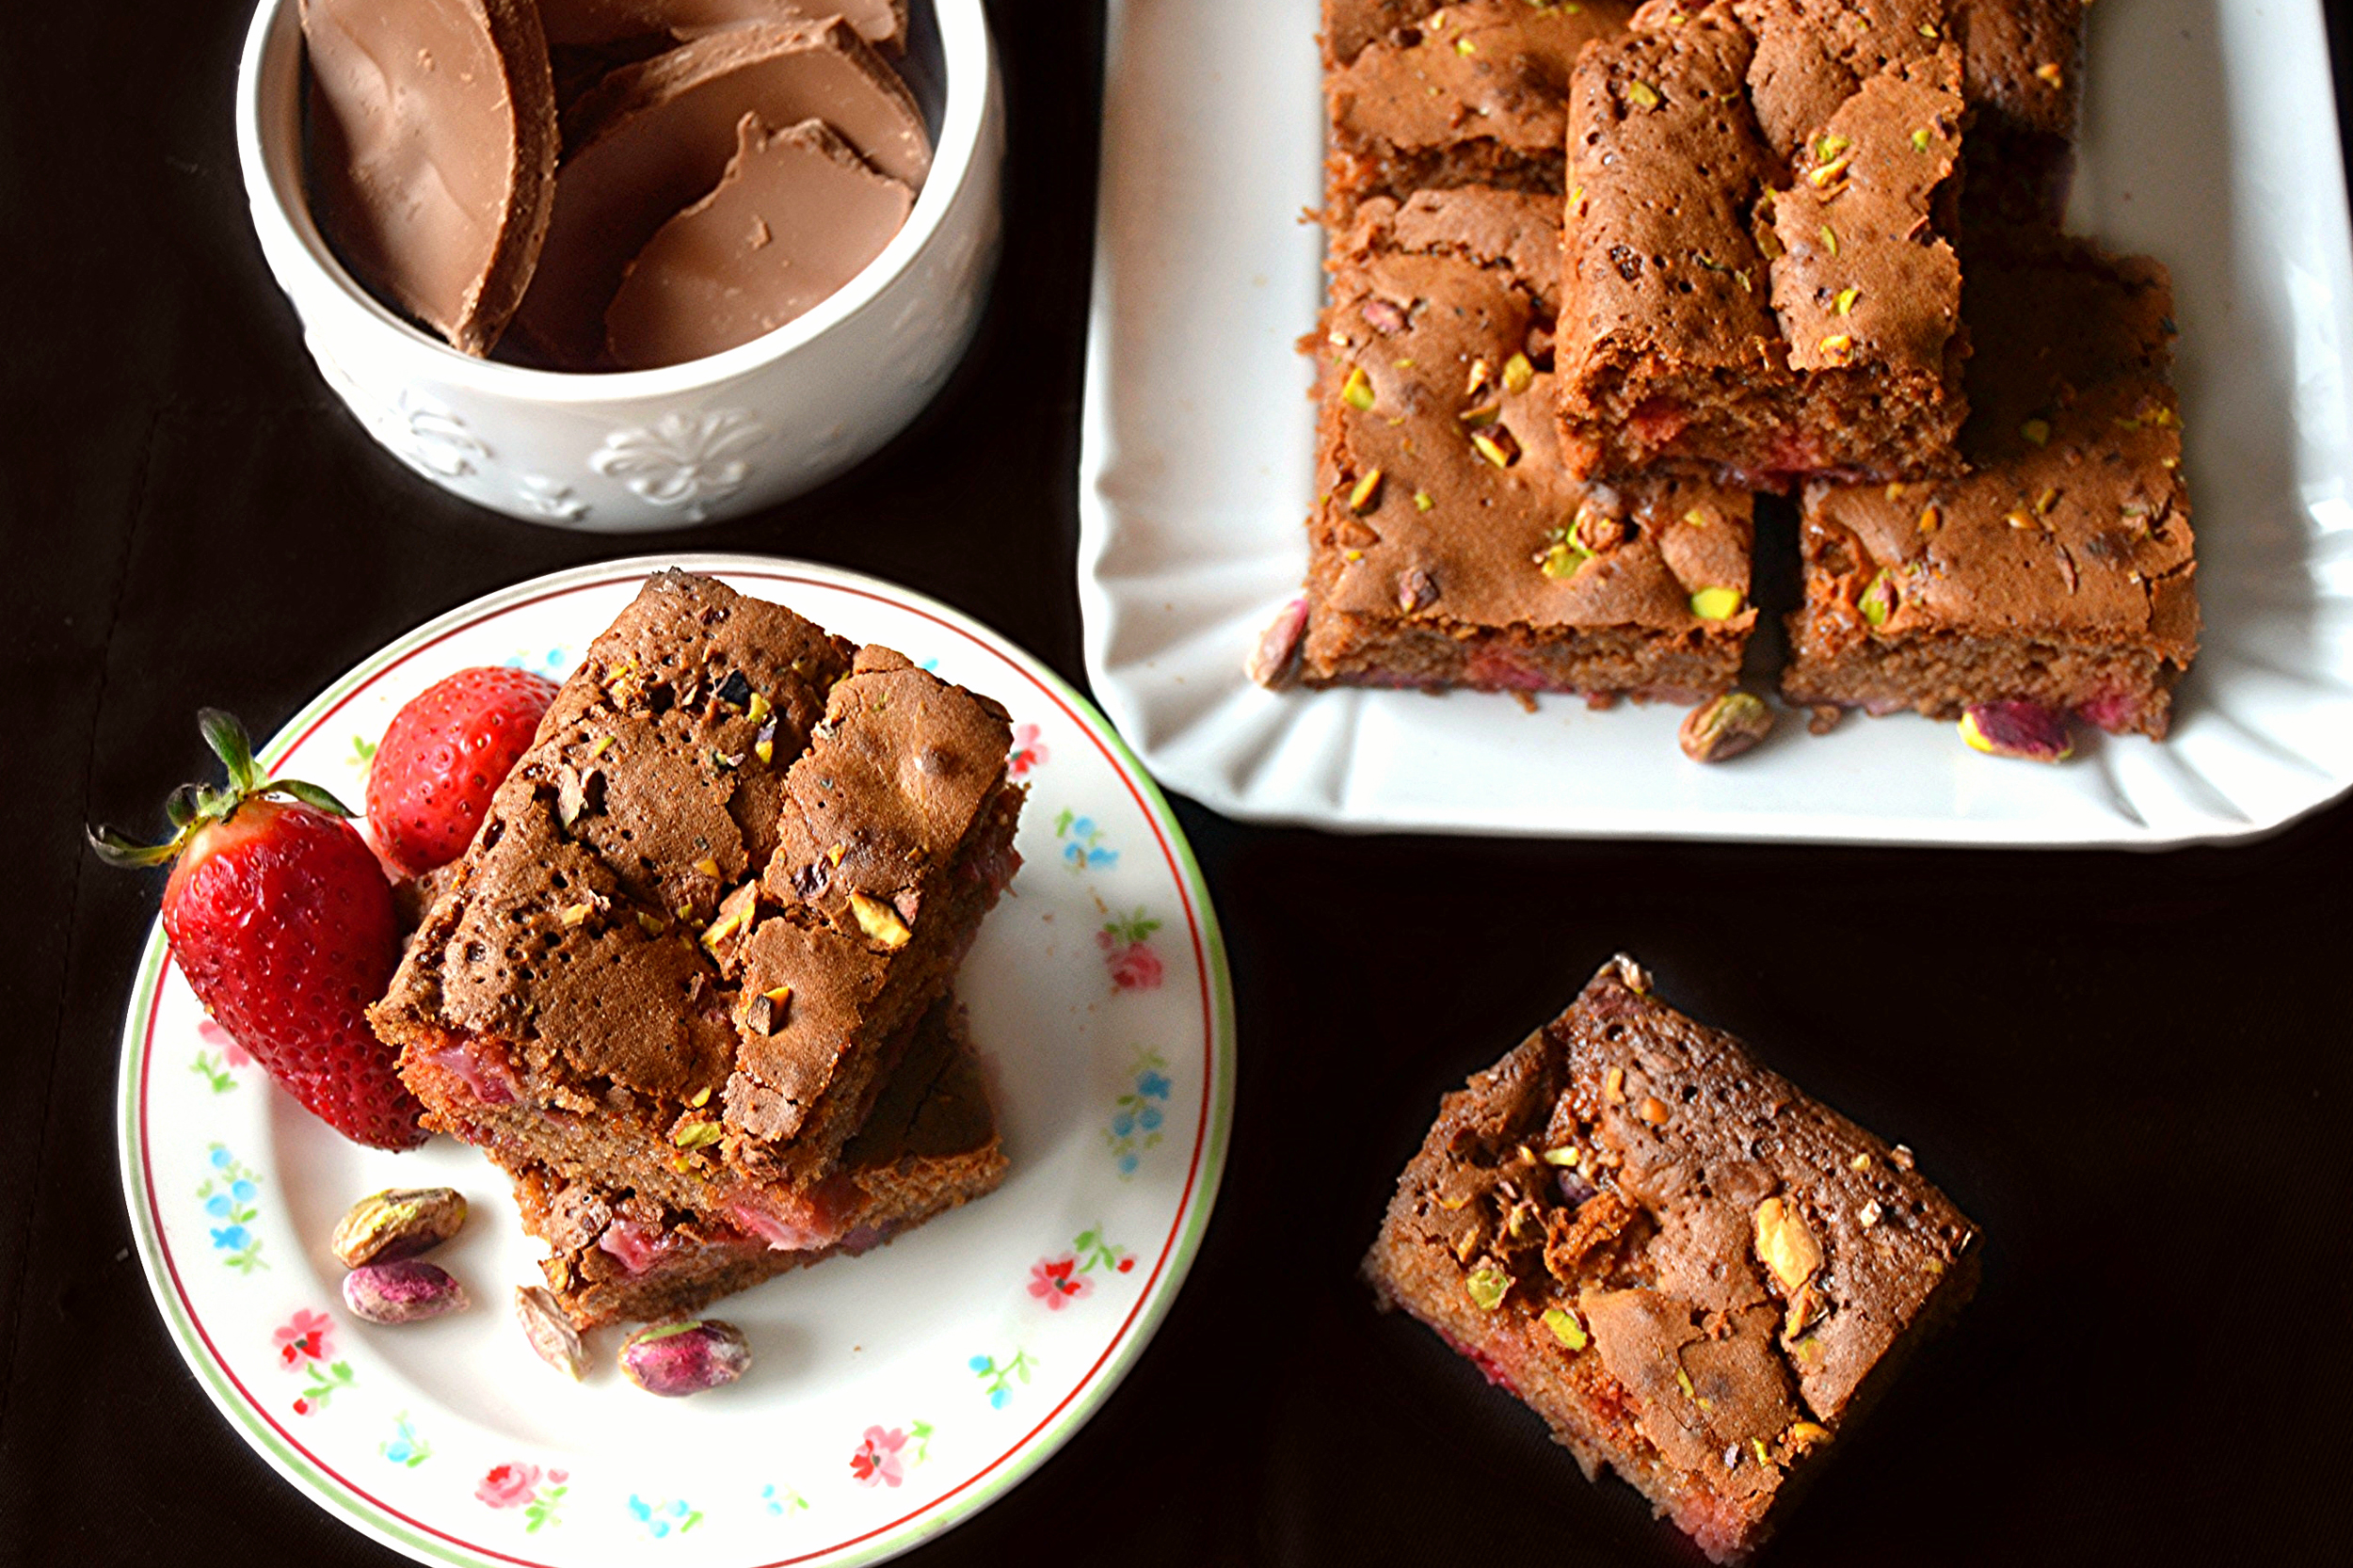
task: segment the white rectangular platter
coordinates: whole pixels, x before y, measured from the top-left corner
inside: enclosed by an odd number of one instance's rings
[[[1679,754],[1672,707],[1590,712],[1575,697],[1545,696],[1532,716],[1508,696],[1361,691],[1265,693],[1242,678],[1244,655],[1305,574],[1313,440],[1308,363],[1293,349],[1321,301],[1321,232],[1301,216],[1320,201],[1322,120],[1314,1],[1112,0],[1100,201],[1083,417],[1080,568],[1088,670],[1101,705],[1161,782],[1237,817],[1350,829],[1995,845],[2168,845],[2260,835],[2326,804],[2353,785],[2353,268],[2323,20],[2318,0],[2142,0],[2093,8],[2084,139],[2070,227],[2169,264],[2176,280],[2182,386],[2206,632],[2168,743],[2087,736],[2073,761],[2054,768],[1976,756],[1943,723],[1855,716],[1818,738],[1788,712],[1767,745],[1734,763],[1702,768]]]

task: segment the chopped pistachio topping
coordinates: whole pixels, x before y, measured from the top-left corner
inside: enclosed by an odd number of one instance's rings
[[[1850,138],[1838,135],[1826,133],[1816,137],[1813,143],[1813,152],[1817,162],[1827,162],[1846,152],[1853,145]]]
[[[1914,129],[1911,135],[1910,141],[1915,152],[1924,153],[1929,151],[1932,137],[1929,131],[1925,128]]]
[[[2005,520],[2011,529],[2025,531],[2038,529],[2039,525],[2035,519],[2025,510],[2012,510],[2005,515]]]
[[[1839,243],[1834,231],[1827,222],[1819,228],[1819,234],[1830,255],[1836,257],[1839,253]]]
[[[1498,469],[1508,468],[1519,456],[1517,445],[1508,430],[1498,425],[1490,433],[1486,431],[1476,431],[1471,438],[1472,443],[1481,456]]]
[[[1888,483],[1883,493],[1886,500],[1892,503],[1902,501],[1906,488],[1901,481]]]
[[[701,939],[707,949],[715,952],[721,943],[736,933],[748,928],[752,922],[756,901],[746,900],[742,906],[731,912],[723,914],[705,930]]]
[[[1627,87],[1627,97],[1638,105],[1647,110],[1654,110],[1659,107],[1662,101],[1658,91],[1647,83],[1637,78]]]
[[[1466,1289],[1473,1302],[1483,1310],[1494,1311],[1500,1306],[1511,1287],[1511,1277],[1501,1270],[1491,1266],[1482,1266],[1471,1272],[1466,1280]]]
[[[700,1108],[709,1102],[712,1093],[710,1086],[705,1086],[688,1100],[688,1104],[693,1108]]]
[[[593,912],[593,906],[586,903],[579,903],[567,907],[562,911],[562,922],[568,927],[578,927],[584,924]]]
[[[754,690],[751,696],[747,707],[747,717],[753,722],[757,723],[765,719],[773,711],[773,706],[763,694]]]
[[[1361,514],[1372,509],[1376,504],[1383,481],[1383,471],[1376,466],[1359,478],[1350,492],[1349,504],[1352,511]]]
[[[1851,158],[1839,158],[1833,161],[1816,168],[1807,173],[1806,180],[1817,189],[1823,189],[1844,177],[1851,162]]]
[[[1611,1103],[1624,1103],[1625,1097],[1624,1088],[1625,1076],[1623,1066],[1612,1066],[1605,1071],[1603,1081],[1604,1097]]]
[[[1678,1365],[1675,1374],[1677,1384],[1680,1390],[1687,1399],[1695,1398],[1695,1390],[1687,1370]]]
[[[2055,88],[2062,88],[2064,80],[2062,70],[2056,62],[2045,62],[2036,67],[2033,73],[2038,78]]]
[[[1842,316],[1849,315],[1861,294],[1860,287],[1850,286],[1839,292],[1835,298],[1835,306],[1836,313]]]
[[[1685,513],[1681,520],[1693,527],[1709,527],[1713,520],[1712,515],[1705,508],[1695,506]]]
[[[718,1143],[724,1134],[721,1124],[713,1121],[698,1120],[680,1127],[674,1134],[674,1142],[680,1148],[690,1149],[707,1146]]]
[[[1500,415],[1501,404],[1499,399],[1480,403],[1458,413],[1458,421],[1467,425],[1478,426],[1493,424]]]
[[[781,984],[760,993],[772,1003],[780,1005],[790,1000],[792,995],[792,987],[789,984]]]
[[[2045,516],[2052,510],[2059,497],[2060,491],[2055,487],[2047,487],[2037,498],[2034,507],[2037,516]]]
[[[1849,1162],[1849,1169],[1859,1172],[1868,1170],[1872,1164],[1872,1159],[1868,1152],[1861,1152],[1854,1156]]]
[[[1935,534],[1941,526],[1942,519],[1940,506],[1931,502],[1922,509],[1918,521],[1918,532],[1924,536]]]
[[[1937,25],[1931,23],[1922,23],[1917,29],[1922,38],[1932,40],[1940,39],[1941,34]]]
[[[1826,354],[1844,356],[1851,353],[1854,346],[1852,335],[1841,333],[1824,337],[1819,344],[1820,350]]]
[[[861,929],[868,936],[892,952],[904,947],[911,938],[911,930],[888,904],[863,894],[853,892],[848,896],[852,911]]]
[[[2039,448],[2046,445],[2052,433],[2052,428],[2048,421],[2039,418],[2030,418],[2023,423],[2020,428],[2020,434],[2026,441]]]
[[[659,936],[666,931],[666,923],[658,917],[643,910],[636,912],[636,920],[642,930],[649,936]]]
[[[1476,54],[1476,49],[1471,40],[1467,38],[1460,38],[1455,40],[1454,47],[1456,53],[1461,56],[1468,56]]]
[[[1546,578],[1560,580],[1574,576],[1586,561],[1593,558],[1590,552],[1569,541],[1565,535],[1536,558],[1540,569]]]
[[[1793,1424],[1784,1435],[1785,1440],[1801,1448],[1809,1448],[1818,1443],[1828,1441],[1832,1435],[1828,1429],[1815,1422],[1801,1420]]]
[[[589,749],[589,755],[591,759],[600,758],[614,744],[615,738],[608,734],[599,737]]]
[[[1563,1145],[1543,1151],[1541,1158],[1545,1164],[1560,1167],[1575,1168],[1580,1164],[1582,1157],[1581,1151],[1573,1145]]]
[[[1353,369],[1342,389],[1342,399],[1351,407],[1360,411],[1369,411],[1373,408],[1375,399],[1372,387],[1365,369],[1360,365]]]
[[[1761,1438],[1752,1437],[1751,1441],[1752,1447],[1760,1464],[1770,1465],[1771,1462],[1769,1450]]]
[[[1524,353],[1514,353],[1505,363],[1502,374],[1503,386],[1507,392],[1515,394],[1525,392],[1532,383],[1535,374],[1531,361]]]
[[[1583,1327],[1570,1311],[1558,1307],[1545,1309],[1541,1320],[1564,1347],[1572,1351],[1580,1351],[1586,1348],[1590,1338]]]
[[[1418,511],[1427,512],[1433,509],[1435,504],[1427,491],[1417,490],[1413,495],[1414,504]]]
[[[1692,614],[1699,618],[1711,621],[1724,620],[1737,614],[1743,602],[1743,596],[1738,590],[1726,586],[1709,586],[1702,589],[1690,596],[1689,606]]]

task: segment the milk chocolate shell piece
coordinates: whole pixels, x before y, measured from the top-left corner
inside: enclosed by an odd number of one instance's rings
[[[627,265],[665,221],[715,188],[738,147],[738,122],[749,112],[775,125],[822,119],[882,174],[919,188],[928,171],[932,152],[920,109],[903,82],[848,23],[838,18],[792,26],[752,25],[717,33],[616,72],[583,99],[566,121],[568,155],[558,177],[554,206],[536,270],[513,325],[531,349],[561,366],[589,370],[603,366],[606,312]]]
[[[792,24],[840,15],[870,43],[890,55],[903,52],[907,24],[907,0],[538,0],[542,24],[551,45],[596,45],[661,32],[689,39],[746,23]]]
[[[610,358],[624,368],[651,368],[693,360],[746,343],[801,315],[856,276],[899,232],[913,205],[914,192],[903,183],[874,172],[851,146],[818,120],[773,132],[753,113],[738,121],[738,148],[716,189],[666,222],[632,264],[606,315]]]
[[[302,0],[300,11],[312,76],[308,187],[313,217],[345,266],[369,289],[419,319],[468,355],[487,355],[522,298],[551,218],[558,152],[558,127],[548,54],[534,0]]]

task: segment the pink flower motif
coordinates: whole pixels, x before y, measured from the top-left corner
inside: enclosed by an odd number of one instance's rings
[[[313,1361],[324,1360],[329,1354],[328,1340],[331,1320],[322,1313],[300,1308],[288,1322],[272,1332],[282,1366],[295,1367],[306,1360]]]
[[[542,1473],[537,1466],[520,1463],[510,1463],[491,1467],[475,1489],[476,1498],[493,1509],[516,1508],[531,1501]],[[560,1482],[564,1478],[564,1472],[551,1471],[550,1478]]]
[[[1122,948],[1114,948],[1108,933],[1098,933],[1098,939],[1107,952],[1106,961],[1115,988],[1122,990],[1146,990],[1160,988],[1164,977],[1164,968],[1161,959],[1147,943],[1136,942]]]
[[[1007,768],[1008,777],[1021,778],[1048,760],[1048,749],[1039,742],[1040,728],[1036,724],[1023,724],[1016,727],[1013,739],[1013,748],[1008,759]]]
[[[228,1031],[209,1016],[199,1021],[197,1030],[200,1039],[208,1045],[222,1051],[226,1063],[232,1066],[244,1066],[251,1063],[251,1057]]]
[[[1041,1261],[1034,1265],[1028,1290],[1032,1297],[1044,1300],[1049,1310],[1057,1311],[1068,1301],[1082,1297],[1092,1289],[1092,1281],[1078,1272],[1076,1256],[1065,1256],[1058,1259]]]
[[[880,1483],[894,1488],[901,1485],[904,1478],[904,1462],[901,1451],[908,1439],[903,1429],[870,1426],[863,1434],[863,1442],[851,1457],[850,1464],[855,1480],[860,1484],[872,1487]]]

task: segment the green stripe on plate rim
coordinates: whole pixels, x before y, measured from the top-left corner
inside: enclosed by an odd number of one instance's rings
[[[1175,856],[1199,927],[1209,985],[1215,1080],[1194,1186],[1160,1284],[1094,1378],[1028,1440],[963,1484],[968,1489],[833,1560],[844,1568],[885,1560],[936,1538],[998,1500],[1053,1455],[1111,1398],[1164,1320],[1194,1261],[1222,1185],[1238,1070],[1233,996],[1221,927],[1195,856],[1157,781],[1098,708],[1050,667],[962,612],[921,594],[855,572],[791,558],[726,553],[629,557],[549,574],[460,605],[389,644],[300,710],[256,754],[265,772],[278,764],[301,734],[385,667],[443,633],[534,597],[622,581],[670,567],[713,574],[787,571],[919,608],[993,648],[1062,698],[1112,750],[1140,792]],[[147,1017],[154,1005],[168,953],[159,918],[152,923],[126,1021],[118,1091],[121,1119],[119,1148],[124,1196],[144,1273],[181,1353],[211,1400],[272,1466],[316,1503],[345,1514],[356,1528],[417,1559],[466,1568],[502,1568],[525,1560],[484,1554],[422,1533],[331,1480],[262,1419],[209,1352],[173,1286],[146,1201],[137,1088],[148,1048]]]

